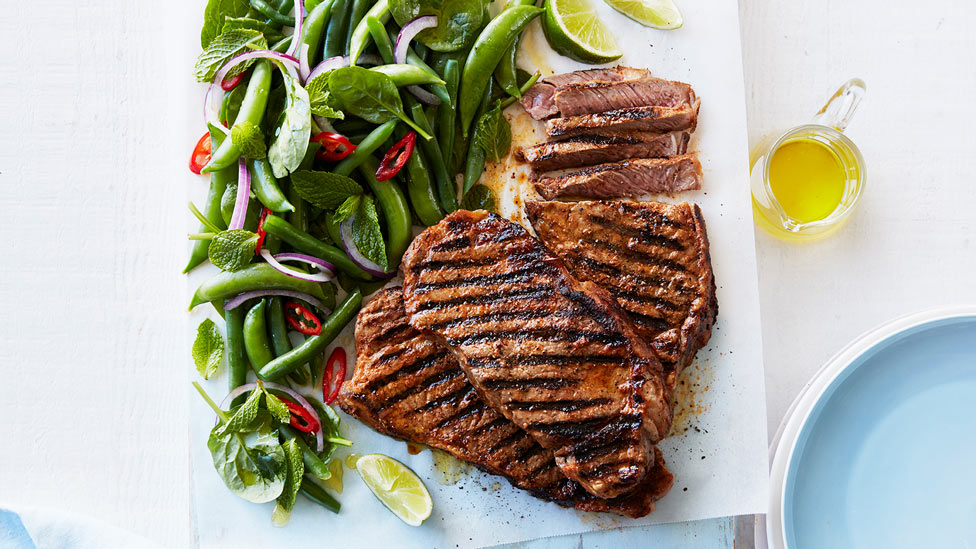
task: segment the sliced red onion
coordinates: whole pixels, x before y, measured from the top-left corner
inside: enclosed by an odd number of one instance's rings
[[[312,117],[320,131],[324,132],[337,133],[334,128],[330,120],[324,117],[312,114],[314,115]]]
[[[291,55],[297,57],[300,55],[301,45],[303,36],[304,4],[303,0],[297,0],[295,3],[295,22],[294,31],[292,36]]]
[[[311,72],[311,69],[309,65],[309,48],[308,44],[301,44],[300,51],[298,56],[299,60],[299,74],[303,82],[306,82]]]
[[[232,310],[249,300],[254,298],[266,296],[275,296],[290,297],[295,299],[299,299],[323,311],[329,311],[320,300],[307,293],[289,290],[281,290],[269,289],[267,290],[258,290],[242,293],[226,301],[223,308],[226,310]]]
[[[438,105],[441,103],[441,99],[432,93],[424,89],[418,85],[407,86],[407,91],[421,102],[427,105]]]
[[[237,196],[235,206],[232,217],[228,225],[228,230],[243,229],[249,202],[250,186],[250,175],[245,158],[241,157],[239,160],[239,172]]]
[[[317,267],[321,270],[336,272],[336,267],[331,263],[322,259],[310,255],[295,253],[281,253],[274,256],[278,261],[296,261],[305,263]]]
[[[230,131],[219,119],[219,112],[223,98],[223,90],[220,85],[230,71],[238,65],[250,60],[263,58],[278,62],[292,77],[299,79],[299,62],[295,57],[282,53],[269,50],[251,50],[238,55],[226,63],[216,74],[206,94],[204,114],[207,122],[226,131]]]
[[[265,388],[271,390],[281,392],[286,394],[309,413],[319,424],[319,428],[316,434],[316,451],[321,453],[324,449],[324,439],[323,430],[324,426],[320,416],[317,411],[308,401],[305,397],[287,386],[272,382],[262,382]],[[256,382],[252,382],[240,386],[230,391],[220,405],[220,409],[227,409],[232,401],[237,397],[243,394],[254,390],[258,386]]]
[[[407,52],[410,43],[418,33],[426,29],[436,27],[438,23],[438,17],[433,15],[416,17],[404,25],[399,33],[395,42],[394,53],[395,62],[399,64],[406,64]]]
[[[260,254],[273,268],[286,275],[303,280],[314,282],[326,282],[331,281],[334,277],[334,273],[320,271],[312,274],[304,273],[288,267],[280,263],[268,250],[262,249]]]
[[[381,278],[390,278],[394,276],[395,272],[387,272],[379,265],[369,259],[356,247],[353,236],[353,223],[356,216],[355,214],[340,224],[340,234],[343,247],[350,259],[362,269],[372,275]]]
[[[344,67],[348,65],[348,56],[336,56],[322,61],[311,71],[305,81],[309,81],[313,79],[317,76],[326,72],[339,68]]]

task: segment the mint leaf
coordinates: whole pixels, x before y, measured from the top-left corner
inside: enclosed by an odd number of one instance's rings
[[[258,237],[255,233],[242,229],[222,231],[214,236],[208,248],[209,259],[212,264],[224,271],[238,271],[248,266],[255,254]]]
[[[344,119],[344,115],[335,99],[332,95],[329,89],[329,77],[333,71],[328,71],[313,78],[306,83],[305,88],[309,95],[310,107],[313,114],[324,117],[331,118]]]
[[[195,76],[199,82],[209,82],[213,80],[218,70],[234,57],[247,50],[249,46],[265,50],[268,46],[267,41],[259,31],[246,29],[237,29],[222,33],[213,40],[198,57],[195,67]],[[238,74],[248,66],[248,61],[237,66],[227,76],[232,76]]]
[[[386,249],[378,219],[378,215],[372,198],[368,196],[362,196],[358,210],[353,222],[353,240],[359,251],[367,258],[385,269],[387,265]]]
[[[206,48],[222,30],[226,18],[231,17],[244,17],[250,9],[250,5],[248,0],[208,0],[204,14],[204,22],[201,31],[201,47]]]
[[[349,177],[329,172],[305,170],[301,170],[291,174],[291,183],[295,191],[301,198],[315,206],[327,210],[331,210],[338,207],[351,196],[357,196],[363,193],[362,187],[355,181]]]
[[[290,510],[294,506],[304,473],[304,465],[302,451],[296,440],[293,438],[286,441],[282,446],[286,457],[287,473],[283,490],[277,501],[286,511]]]
[[[222,361],[224,353],[224,343],[220,331],[212,320],[206,319],[197,327],[197,334],[192,346],[192,356],[198,372],[205,380],[216,373]]]
[[[251,160],[258,160],[266,158],[267,154],[267,148],[264,141],[264,136],[259,127],[252,123],[246,121],[235,125],[231,129],[231,138],[234,144],[240,147],[242,156],[246,159]]]
[[[353,215],[358,209],[361,197],[358,195],[352,195],[347,198],[336,210],[333,217],[335,223],[340,223]]]
[[[236,433],[242,431],[254,421],[258,414],[260,401],[263,394],[261,390],[254,389],[249,395],[246,401],[242,404],[228,421],[216,431],[217,436],[221,436],[229,433]]]
[[[484,150],[488,160],[496,162],[508,154],[512,138],[510,125],[506,117],[502,115],[500,105],[496,104],[495,108],[487,112],[478,120],[474,135],[477,145]]]
[[[265,389],[263,389],[266,396],[266,407],[271,414],[279,423],[286,424],[290,423],[290,412],[286,404],[277,397],[269,392]]]
[[[267,22],[247,17],[225,17],[221,32],[225,32],[237,29],[248,29],[255,30],[263,34],[268,43],[276,43],[284,37],[281,32]]]
[[[307,151],[311,135],[311,114],[308,94],[298,81],[282,70],[282,75],[286,92],[286,99],[283,118],[268,152],[268,159],[272,167],[272,171],[276,177],[283,177],[298,169]]]
[[[460,205],[462,210],[468,210],[472,211],[482,209],[489,211],[496,211],[496,205],[495,196],[492,190],[483,184],[479,184],[472,187],[463,197]]]

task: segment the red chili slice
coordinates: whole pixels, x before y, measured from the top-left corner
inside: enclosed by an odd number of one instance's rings
[[[411,155],[414,149],[417,137],[416,132],[412,131],[392,146],[385,154],[376,172],[377,181],[382,182],[388,180],[397,174],[403,167]]]
[[[316,433],[320,428],[320,423],[303,407],[284,397],[278,397],[288,408],[291,414],[290,421],[290,425],[301,432],[308,433]]]
[[[237,75],[232,77],[226,78],[221,82],[221,88],[225,91],[231,91],[240,83],[246,73],[242,72]]]
[[[309,309],[298,303],[293,301],[289,301],[284,303],[284,311],[286,320],[291,327],[305,335],[319,335],[321,332],[321,322]]]
[[[356,149],[356,145],[340,134],[328,132],[322,132],[310,138],[310,141],[321,143],[322,147],[316,152],[316,158],[327,161],[337,161],[341,160],[350,154]]]
[[[347,364],[346,353],[343,347],[336,347],[328,358],[322,380],[322,385],[323,401],[327,404],[331,404],[336,400],[341,386],[346,376]],[[333,366],[338,363],[339,369]]]
[[[211,137],[209,131],[199,139],[194,148],[189,163],[189,167],[190,171],[196,174],[201,174],[202,169],[211,160]]]
[[[270,212],[270,208],[264,207],[262,210],[256,232],[258,238],[255,250],[255,255],[260,255],[260,252],[267,234],[263,227],[266,219]]]

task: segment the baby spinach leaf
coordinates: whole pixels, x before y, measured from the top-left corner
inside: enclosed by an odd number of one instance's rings
[[[510,125],[507,119],[501,112],[500,104],[493,109],[487,112],[479,119],[474,135],[477,143],[484,151],[488,160],[496,162],[508,154],[512,138]]]
[[[229,489],[238,496],[255,503],[264,503],[276,499],[283,491],[287,470],[284,451],[278,440],[278,431],[272,428],[272,418],[266,410],[258,410],[254,419],[240,431],[219,433],[221,427],[217,426],[212,430],[207,443],[216,471]]]
[[[213,321],[206,318],[197,328],[197,334],[192,346],[192,355],[197,371],[205,380],[216,373],[222,361],[224,353],[224,343],[221,333]]]
[[[353,215],[358,209],[361,198],[360,195],[351,195],[338,207],[333,215],[334,223],[340,223]]]
[[[333,70],[329,79],[329,90],[344,111],[376,124],[381,124],[397,118],[413,128],[422,138],[431,139],[430,134],[419,127],[415,122],[405,115],[401,98],[396,86],[388,75],[356,66]]]
[[[279,423],[286,424],[290,423],[290,411],[283,401],[262,387],[262,389],[266,396],[266,407],[271,414]]]
[[[245,159],[252,160],[258,160],[266,158],[267,154],[267,147],[264,141],[264,136],[259,127],[252,123],[247,121],[233,125],[231,129],[231,138],[234,144],[241,148],[242,155]]]
[[[298,81],[282,71],[286,95],[286,100],[281,123],[277,130],[268,152],[268,159],[272,167],[272,171],[276,177],[283,177],[298,169],[305,155],[311,135],[311,113],[308,94]]]
[[[219,69],[234,57],[245,51],[250,47],[264,49],[268,47],[267,39],[258,31],[249,29],[236,29],[221,33],[211,42],[198,57],[195,67],[195,75],[198,81],[209,82],[213,80]],[[251,62],[246,62],[237,66],[227,75],[232,76],[244,70]]]
[[[232,417],[225,423],[217,428],[216,434],[220,436],[230,433],[237,433],[243,430],[251,424],[257,416],[260,409],[260,402],[263,395],[262,390],[252,390],[245,402],[237,409]]]
[[[287,469],[286,481],[282,492],[277,501],[285,510],[289,510],[294,506],[304,473],[304,465],[302,451],[294,437],[285,442],[283,446],[286,459]]]
[[[357,196],[363,193],[362,187],[354,180],[346,176],[329,172],[306,170],[301,170],[292,174],[291,182],[296,193],[304,200],[317,207],[327,210],[332,210],[338,207],[351,196]]]
[[[204,14],[204,22],[201,31],[201,47],[206,48],[222,30],[226,18],[231,17],[242,17],[246,16],[250,8],[248,0],[208,0]]]
[[[400,26],[419,16],[426,15],[438,15],[438,26],[424,30],[418,34],[416,39],[433,50],[443,52],[457,51],[472,44],[477,37],[483,25],[491,18],[486,9],[488,2],[484,0],[390,0],[390,9],[393,17]]]
[[[329,79],[332,71],[328,71],[313,78],[306,83],[305,88],[309,95],[310,107],[313,114],[319,116],[330,118],[344,119],[344,114],[340,109],[329,88]]]
[[[482,184],[479,184],[472,187],[463,197],[461,203],[461,209],[472,211],[482,209],[493,212],[496,211],[496,202],[494,193],[490,188]]]
[[[361,199],[358,210],[353,222],[353,239],[356,246],[367,258],[385,269],[387,264],[386,250],[373,198],[364,195]]]
[[[208,254],[211,263],[224,271],[238,271],[249,265],[255,253],[258,238],[255,233],[242,229],[222,231],[214,236],[208,248]]]

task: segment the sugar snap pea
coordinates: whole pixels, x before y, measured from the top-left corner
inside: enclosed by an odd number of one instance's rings
[[[316,453],[306,444],[304,440],[296,430],[287,425],[279,425],[279,432],[286,440],[290,440],[294,439],[302,451],[306,473],[311,473],[315,476],[321,479],[327,479],[331,477],[331,473],[328,468],[328,465],[320,459]]]
[[[259,159],[253,161],[249,167],[251,175],[251,188],[261,203],[272,211],[276,212],[295,211],[295,208],[280,189],[277,180],[273,174],[271,166],[267,159]]]
[[[348,55],[351,54],[353,42],[356,38],[356,30],[364,20],[373,4],[373,0],[354,0],[350,12],[350,19],[348,27],[350,30],[347,40],[345,53]],[[365,37],[368,39],[368,35]]]
[[[220,299],[226,299],[248,291],[275,289],[290,290],[306,293],[320,299],[326,298],[323,291],[318,283],[303,280],[281,273],[269,264],[265,263],[256,263],[235,272],[222,272],[203,282],[195,292],[190,305],[191,310],[198,305]],[[269,220],[275,216],[268,216]]]
[[[299,251],[318,257],[333,264],[340,270],[360,280],[372,280],[371,276],[363,271],[354,263],[348,257],[342,250],[324,243],[306,232],[299,230],[278,216],[270,215],[265,220],[264,228],[268,234],[278,237]]]
[[[384,74],[389,77],[397,87],[431,84],[444,85],[444,81],[433,72],[416,65],[410,64],[388,64],[372,67],[370,70]]]
[[[348,176],[370,156],[375,151],[387,141],[393,133],[395,127],[396,127],[398,120],[391,120],[378,126],[357,145],[356,149],[336,165],[332,172],[341,175]]]
[[[359,57],[365,49],[369,42],[370,34],[368,25],[365,19],[372,17],[377,19],[384,24],[390,19],[389,0],[378,0],[365,14],[352,31],[349,40],[349,66],[355,66]]]
[[[238,170],[233,167],[211,173],[207,198],[202,212],[205,218],[219,228],[224,229],[228,226],[223,217],[221,211],[221,201],[228,184],[236,181]],[[208,259],[209,240],[196,240],[193,245],[189,260],[183,272],[188,272]],[[224,139],[224,135],[218,128],[212,128],[211,135],[212,147],[218,147]],[[206,229],[201,225],[200,233]]]
[[[490,22],[477,38],[466,60],[461,77],[459,104],[459,110],[463,135],[467,136],[484,93],[495,69],[508,47],[532,20],[544,11],[538,7],[517,5],[507,8]]]
[[[270,297],[267,313],[267,320],[273,348],[276,356],[280,356],[291,350],[292,346],[287,333],[287,328],[283,310],[283,305],[281,297]]]
[[[322,351],[339,333],[357,313],[362,303],[362,294],[357,290],[348,296],[322,324],[321,333],[310,337],[302,344],[283,355],[275,358],[256,372],[259,379],[270,381],[277,380],[303,365]]]
[[[372,190],[383,214],[387,230],[387,247],[388,267],[392,269],[399,265],[401,259],[412,239],[411,227],[412,223],[410,214],[404,194],[393,179],[381,182],[376,179],[377,161],[371,156],[358,168]]]
[[[260,60],[254,66],[235,124],[246,122],[260,126],[268,101],[272,72],[272,64],[266,60]],[[211,172],[226,168],[237,161],[241,153],[239,145],[235,145],[232,139],[225,139],[219,148],[212,155],[210,162],[203,168],[201,172]]]
[[[407,47],[407,53],[406,60],[408,64],[415,65],[435,74],[437,73],[415,52],[413,48]],[[449,101],[450,99],[446,86],[442,83],[438,83],[430,86],[430,90],[443,102]]]
[[[394,50],[392,41],[384,25],[378,18],[371,16],[367,16],[365,20],[370,34],[384,63],[389,64],[395,63]]]
[[[303,477],[300,488],[302,494],[334,513],[339,513],[341,508],[341,504],[327,492],[316,484],[308,479]]]
[[[271,361],[274,357],[268,335],[266,316],[267,302],[263,299],[257,302],[246,314],[243,322],[244,348],[249,361],[254,369],[258,369]]]
[[[466,193],[473,187],[484,171],[486,159],[486,153],[479,144],[479,135],[480,128],[476,120],[475,127],[468,145],[468,149],[462,188],[462,194]],[[493,80],[490,80],[478,109],[477,116],[479,120],[489,109],[494,90],[494,85]]]
[[[510,95],[521,99],[521,92],[518,85],[517,67],[516,66],[518,48],[521,38],[519,34],[505,52],[498,64],[494,72],[495,79],[503,90]],[[514,0],[508,5],[513,6],[517,5],[530,6],[535,5],[535,0]]]
[[[294,18],[284,15],[275,8],[263,0],[248,0],[251,6],[273,22],[278,25],[289,26],[294,24]]]
[[[228,389],[231,390],[246,383],[248,365],[245,355],[243,339],[243,322],[245,313],[242,306],[234,309],[223,311],[225,326],[227,345],[228,369]],[[236,405],[243,401],[243,395],[232,403]]]
[[[326,31],[323,52],[323,59],[327,59],[338,56],[344,55],[347,41],[347,36],[350,12],[352,7],[352,0],[336,0],[332,10],[332,15],[329,21]]]
[[[450,211],[457,209],[456,196],[457,192],[454,178],[450,175],[442,157],[439,143],[435,140],[421,141],[420,146],[424,156],[429,162],[430,172],[436,182],[437,194],[441,199],[440,204]],[[411,114],[415,121],[429,133],[434,134],[422,105],[414,101],[410,105]],[[437,207],[437,213],[442,217],[441,208]],[[429,226],[433,224],[421,219]]]
[[[457,103],[457,97],[460,75],[460,62],[455,59],[448,59],[444,64],[443,75],[450,100],[441,104],[438,111],[438,139],[444,161],[449,170],[453,163],[453,154],[456,123]],[[448,210],[448,204],[442,199],[442,205]]]
[[[321,51],[324,32],[332,14],[332,9],[336,0],[326,0],[313,8],[305,19],[302,40],[302,44],[308,47],[307,60],[310,66],[314,67],[318,60]]]
[[[414,211],[422,223],[427,226],[431,226],[439,222],[444,216],[444,212],[439,206],[434,184],[431,179],[429,166],[422,148],[415,148],[401,173],[406,175],[407,181],[407,194]],[[401,129],[398,133],[398,139],[406,135],[406,130]]]

